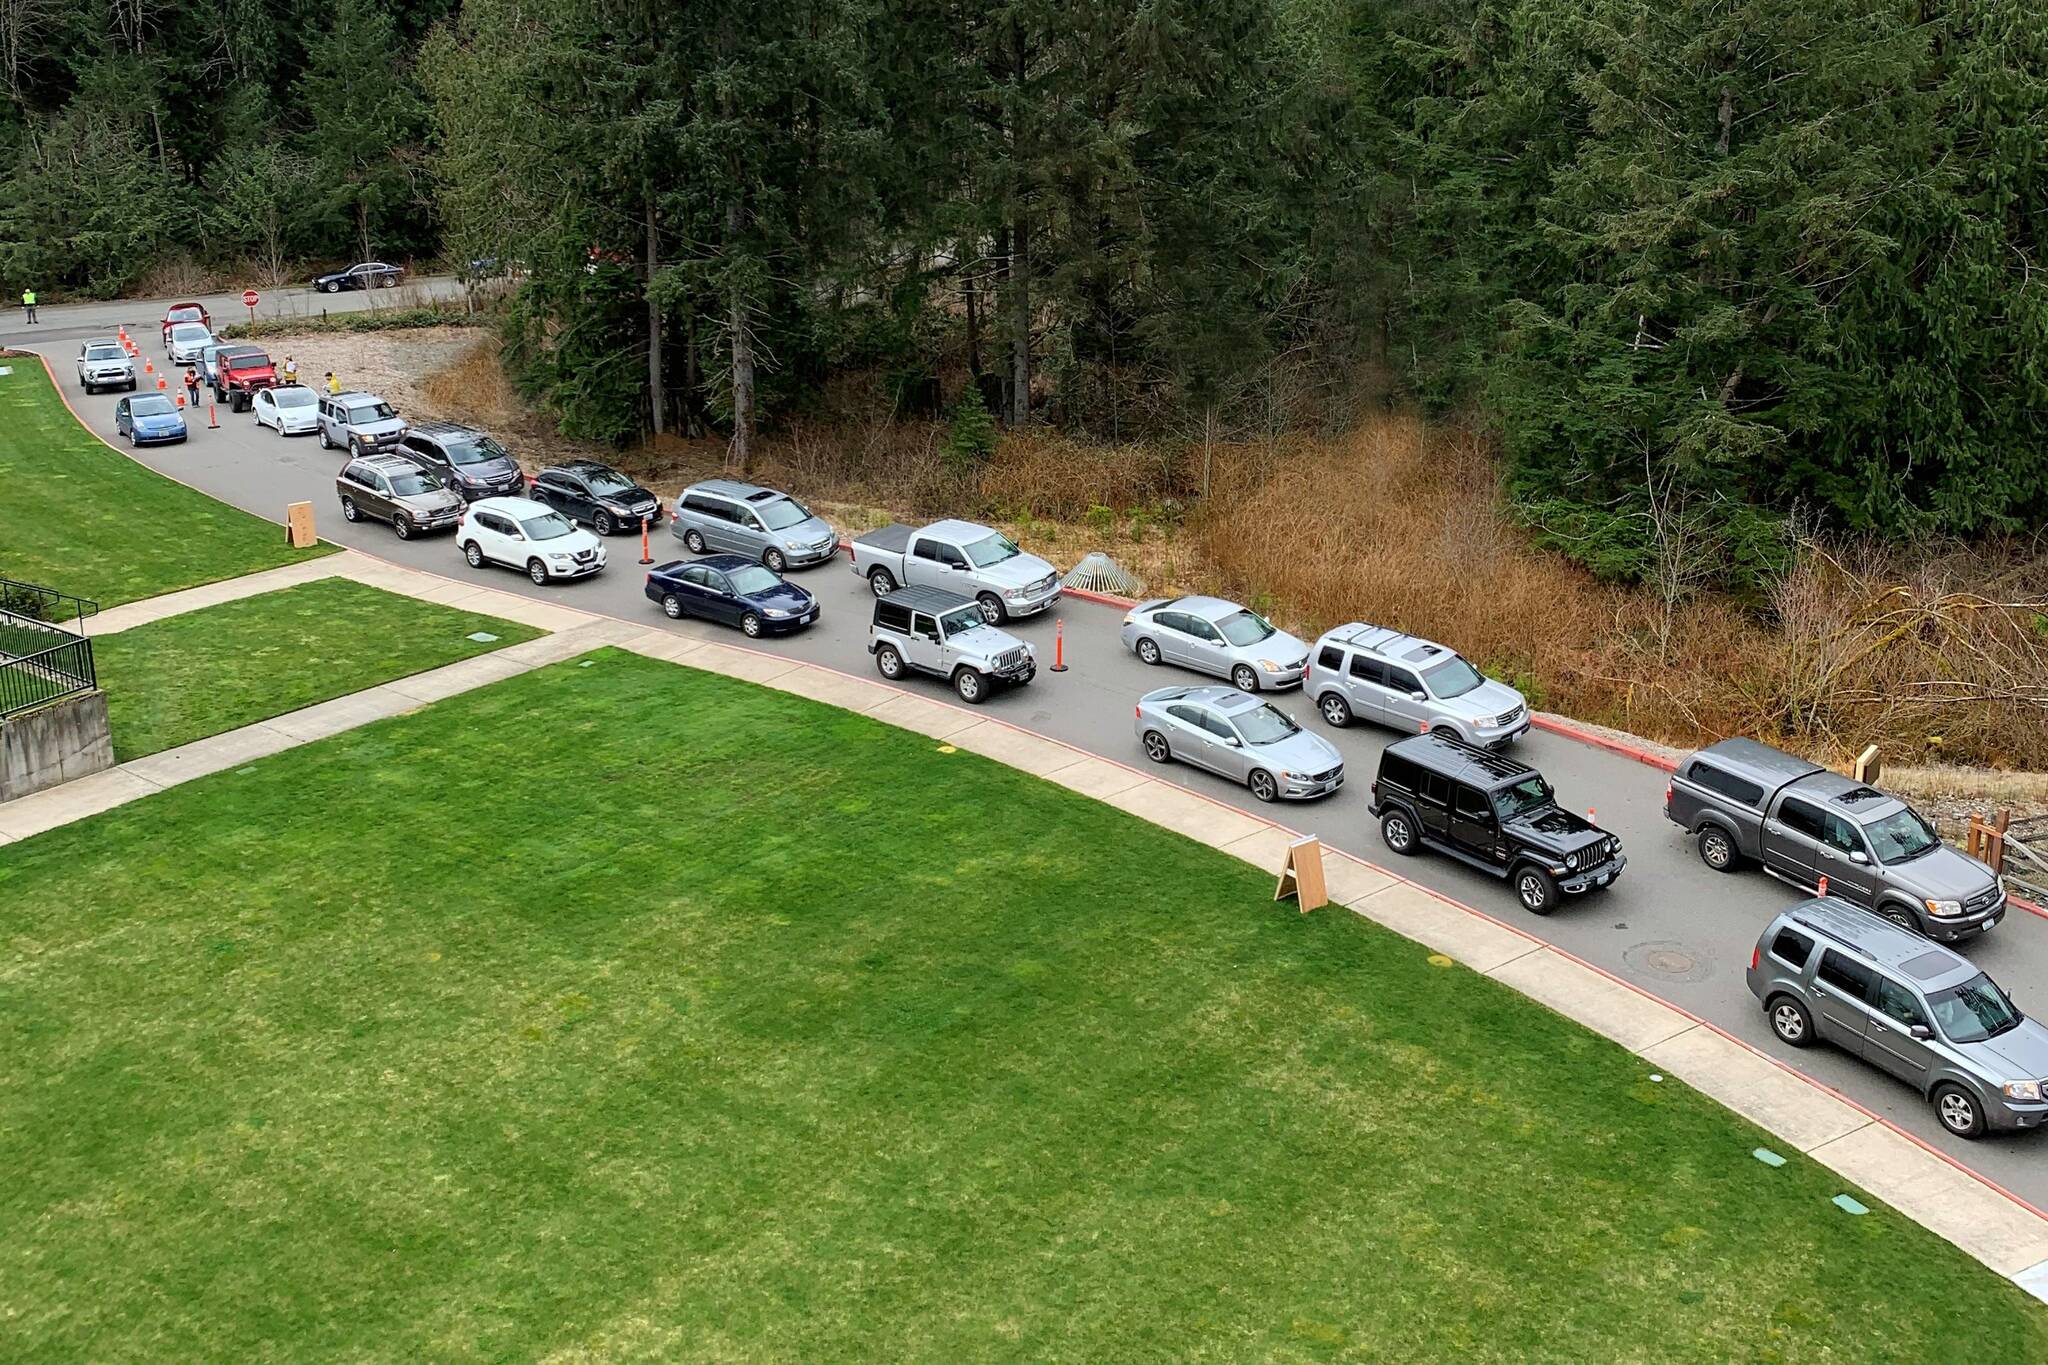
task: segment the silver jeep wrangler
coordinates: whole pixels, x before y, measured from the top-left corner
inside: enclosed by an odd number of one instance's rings
[[[875,600],[868,648],[882,676],[894,682],[914,670],[947,678],[963,701],[979,705],[998,683],[1025,684],[1036,675],[1035,653],[1030,645],[990,625],[974,600],[937,588],[910,585]]]

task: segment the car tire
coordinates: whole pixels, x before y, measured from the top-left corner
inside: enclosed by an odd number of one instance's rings
[[[893,681],[899,680],[904,676],[905,670],[901,656],[894,647],[886,644],[878,647],[875,656],[878,670],[884,678]]]
[[[1155,730],[1147,730],[1143,736],[1141,742],[1147,758],[1154,763],[1163,764],[1173,761],[1169,742],[1163,733]]]
[[[986,680],[972,668],[962,667],[956,671],[953,680],[954,689],[961,700],[971,705],[979,705],[985,700],[988,688]]]
[[[754,612],[743,613],[740,623],[741,630],[748,638],[759,639],[762,633],[762,618]]]
[[[664,594],[660,604],[665,615],[672,620],[679,620],[683,618],[684,614],[683,606],[680,599],[675,594]]]
[[[323,450],[330,450],[335,449],[326,428],[323,424],[318,429],[318,437],[320,445]]]
[[[280,440],[283,440],[286,436],[286,432],[282,424],[281,418],[275,425],[273,429]]]
[[[402,512],[395,512],[393,518],[393,532],[401,540],[409,540],[413,533],[413,525],[409,515]]]
[[[700,532],[693,528],[685,532],[682,538],[686,549],[690,553],[694,555],[705,555],[707,548],[706,542]]]
[[[1323,695],[1317,702],[1318,709],[1324,720],[1334,728],[1347,728],[1352,720],[1352,713],[1345,699],[1339,693],[1331,692]]]
[[[1381,819],[1381,833],[1383,842],[1390,851],[1402,856],[1413,856],[1418,850],[1419,844],[1413,819],[1406,810],[1397,808],[1388,811]]]
[[[1249,665],[1239,664],[1232,669],[1230,677],[1231,682],[1238,690],[1249,693],[1256,693],[1259,689],[1258,672]]]
[[[361,513],[352,498],[344,496],[341,500],[342,513],[345,521],[352,522],[359,521]]]
[[[1147,637],[1141,637],[1134,646],[1134,652],[1139,661],[1149,666],[1158,666],[1162,661],[1162,655],[1155,641]]]
[[[780,575],[785,573],[788,567],[786,558],[780,550],[770,547],[763,555],[763,563],[770,571]]]
[[[1986,1130],[1982,1104],[1963,1087],[1951,1083],[1937,1086],[1931,1097],[1937,1118],[1944,1130],[1955,1136],[1969,1140],[1980,1138]]]
[[[526,573],[529,579],[537,586],[547,586],[549,579],[548,571],[543,561],[536,557],[529,560],[526,566]]]
[[[1879,906],[1876,911],[1879,917],[1899,928],[1915,935],[1925,937],[1925,932],[1918,920],[1909,909],[1896,903],[1886,903]]]
[[[1726,831],[1715,825],[1705,825],[1699,832],[1697,839],[1697,849],[1702,862],[1711,869],[1721,873],[1736,871],[1739,858],[1733,839]]]
[[[97,386],[89,383],[82,383],[82,388],[84,393],[89,396],[96,396],[98,392]]]
[[[1525,864],[1513,874],[1517,899],[1525,910],[1534,915],[1547,916],[1555,909],[1559,894],[1554,881],[1546,871],[1531,864]]]
[[[1277,801],[1279,794],[1278,782],[1270,773],[1263,769],[1253,769],[1247,780],[1247,786],[1253,796],[1262,803],[1271,803]]]
[[[995,594],[984,592],[976,596],[976,601],[985,621],[992,626],[999,626],[1007,620],[1007,611],[1000,599]]]
[[[1767,1017],[1774,1036],[1789,1047],[1806,1048],[1813,1040],[1813,1028],[1810,1015],[1803,1005],[1792,996],[1781,994],[1772,997],[1766,1004]]]
[[[869,573],[868,580],[872,595],[878,598],[887,596],[896,590],[897,584],[892,574],[885,568],[878,567]]]
[[[321,284],[320,288],[322,292],[333,294],[340,292],[341,286],[340,281],[328,281]]]
[[[592,525],[594,532],[601,537],[608,537],[613,534],[616,527],[609,513],[600,510],[593,515]]]
[[[468,564],[473,568],[484,568],[485,559],[478,544],[472,541],[460,547]]]

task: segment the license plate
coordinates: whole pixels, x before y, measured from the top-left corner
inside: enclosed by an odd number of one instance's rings
[[[816,619],[816,612],[812,611],[804,614],[800,619],[799,624],[808,624],[812,622]]]

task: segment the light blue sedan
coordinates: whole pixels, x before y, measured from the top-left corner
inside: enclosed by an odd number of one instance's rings
[[[151,394],[146,393],[122,398],[115,407],[115,425],[117,434],[125,435],[133,446],[186,441],[188,434],[184,417],[172,400],[161,393]]]

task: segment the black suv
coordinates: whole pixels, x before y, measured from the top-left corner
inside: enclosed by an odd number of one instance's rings
[[[1557,804],[1551,787],[1534,768],[1499,753],[1476,749],[1448,736],[1430,732],[1398,741],[1383,752],[1370,807],[1389,849],[1405,856],[1427,847],[1511,882],[1523,907],[1536,915],[1550,914],[1560,894],[1573,895],[1610,886],[1626,866],[1619,839]]]
[[[487,434],[457,423],[441,421],[411,425],[395,449],[432,473],[437,473],[468,503],[484,497],[527,496],[526,479],[517,462],[505,448]]]
[[[589,523],[598,536],[607,536],[619,529],[637,529],[643,521],[650,527],[661,522],[661,503],[654,494],[611,467],[595,461],[579,460],[540,471],[535,477],[530,497],[549,505],[571,519]]]

